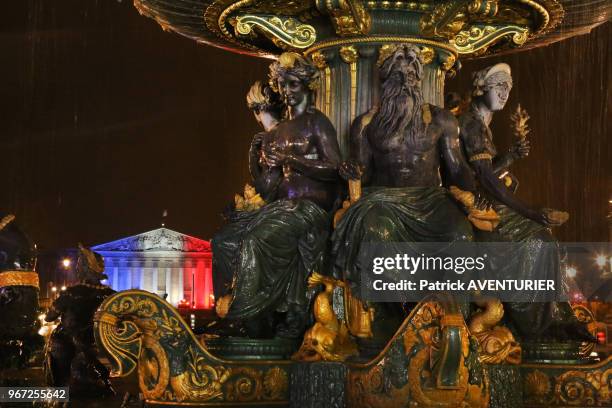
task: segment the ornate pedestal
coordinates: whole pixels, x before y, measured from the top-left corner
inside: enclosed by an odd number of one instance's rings
[[[519,366],[513,365],[488,365],[487,367],[491,390],[490,408],[504,408],[521,407],[523,400],[523,393],[521,372]]]
[[[346,401],[346,384],[347,368],[344,363],[330,362],[322,362],[306,363],[296,362],[292,369],[290,383],[290,408],[344,408]]]

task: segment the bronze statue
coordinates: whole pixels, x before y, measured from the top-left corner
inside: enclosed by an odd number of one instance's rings
[[[218,258],[215,248],[223,247],[223,240],[227,235],[224,230],[213,238],[213,258],[217,257],[214,264],[226,263],[222,268],[231,268],[233,279],[230,293],[217,300],[217,313],[229,321],[243,323],[251,337],[265,337],[274,334],[281,337],[298,338],[303,334],[308,303],[306,296],[308,275],[319,265],[325,250],[331,225],[330,211],[334,208],[338,197],[338,166],[340,158],[335,129],[326,116],[313,107],[313,91],[317,83],[318,71],[308,60],[295,53],[284,53],[270,68],[270,85],[280,96],[285,106],[284,116],[275,128],[256,137],[251,149],[251,169],[259,193],[269,201],[266,205],[250,214],[244,224],[233,262]],[[265,182],[256,181],[262,174]],[[278,325],[276,317],[282,322]]]
[[[37,333],[39,326],[37,318],[38,312],[39,279],[35,269],[36,258],[34,248],[30,241],[16,224],[14,215],[0,214],[0,317],[0,369],[15,368],[23,368],[29,363],[36,350],[42,348],[43,342],[42,337]]]
[[[100,255],[80,245],[76,269],[79,283],[69,287],[54,301],[44,319],[49,322],[61,319],[60,323],[50,336],[45,361],[45,372],[48,386],[69,386],[71,394],[86,396],[96,396],[114,393],[109,380],[109,373],[106,367],[97,359],[96,346],[93,334],[93,322],[94,314],[105,298],[114,293],[112,289],[99,282],[107,278],[104,272],[104,262]]]
[[[475,230],[475,239],[485,245],[490,242],[513,242],[522,243],[515,249],[508,249],[513,253],[499,253],[500,246],[496,246],[496,259],[491,260],[497,274],[502,277],[509,259],[520,259],[523,276],[513,276],[513,279],[552,279],[556,281],[562,276],[560,270],[561,261],[557,244],[549,228],[561,225],[567,220],[569,214],[551,209],[536,209],[529,206],[515,196],[517,181],[514,176],[508,178],[510,165],[516,160],[527,156],[530,149],[529,142],[525,137],[528,132],[526,125],[527,114],[519,109],[514,117],[518,139],[506,153],[498,154],[489,127],[494,112],[502,110],[507,102],[512,85],[511,69],[507,64],[500,63],[475,73],[471,102],[467,111],[460,116],[460,135],[463,146],[479,188],[492,199],[493,208],[499,217],[499,224],[494,231]],[[541,302],[534,298],[532,303],[505,303],[505,314],[508,321],[518,332],[522,340],[542,340],[546,339],[592,341],[593,339],[584,326],[577,321],[568,302]]]
[[[336,277],[348,280],[355,294],[359,294],[361,282],[358,256],[362,248],[360,243],[383,242],[456,242],[472,240],[472,228],[460,206],[449,196],[442,184],[456,186],[462,190],[472,192],[474,185],[467,165],[462,156],[456,119],[449,111],[424,103],[421,87],[423,68],[419,48],[411,45],[388,45],[382,47],[378,61],[380,71],[381,91],[380,103],[368,112],[356,118],[351,128],[350,159],[341,165],[340,174],[347,180],[361,180],[365,194],[349,208],[340,220],[332,238]],[[380,304],[375,308],[374,335],[380,337],[379,344],[384,344],[404,318],[404,312],[395,304]],[[398,281],[402,278],[399,273],[395,277]]]
[[[276,128],[282,117],[283,105],[278,94],[268,85],[257,80],[250,88],[246,98],[248,108],[252,111],[258,123],[263,127],[264,131],[256,134],[252,139],[249,151],[249,168],[252,179],[253,187],[246,185],[245,190],[245,196],[242,200],[250,200],[247,194],[250,190],[261,197],[266,203],[274,200],[277,186],[281,176],[281,169],[268,167],[262,158],[261,146],[264,135]],[[229,294],[242,238],[248,225],[255,217],[256,211],[250,211],[238,202],[234,202],[224,213],[226,223],[211,242],[213,253],[213,281],[215,298],[218,300]]]

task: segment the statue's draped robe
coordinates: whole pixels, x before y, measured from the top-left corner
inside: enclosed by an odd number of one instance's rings
[[[350,207],[339,222],[332,238],[332,256],[334,260],[334,276],[347,279],[354,294],[360,297],[361,287],[361,275],[360,255],[364,249],[361,245],[371,243],[387,243],[434,242],[464,242],[472,240],[472,228],[465,215],[442,187],[372,187],[364,189],[364,196]],[[400,281],[405,271],[389,271],[389,276],[394,273],[393,280]]]
[[[320,266],[327,244],[331,223],[330,215],[319,206],[308,200],[281,199],[268,204],[256,211],[237,216],[214,237],[212,242],[215,289],[224,294],[231,292],[232,301],[226,318],[245,320],[269,311],[286,312],[292,307],[300,311],[306,311],[308,306],[306,297],[308,276]],[[232,276],[231,288],[229,282]]]
[[[564,275],[560,273],[561,267],[561,259],[558,244],[548,228],[519,214],[512,209],[496,201],[493,207],[501,219],[498,226],[492,233],[475,229],[475,239],[486,253],[494,255],[489,258],[490,266],[486,269],[495,271],[494,278],[524,280],[538,279],[555,280],[557,291],[565,289]],[[568,302],[543,302],[543,297],[536,295],[528,302],[506,302],[504,319],[524,337],[537,338],[555,321],[566,321],[574,315]],[[490,130],[475,112],[468,111],[460,119],[461,141],[468,158],[478,154],[490,154],[493,158],[497,155]],[[498,243],[500,242],[513,242],[519,245],[508,246],[506,250],[501,250],[499,245],[491,245],[496,250],[486,251],[487,243]]]

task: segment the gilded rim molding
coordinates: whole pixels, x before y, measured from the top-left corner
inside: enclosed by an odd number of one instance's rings
[[[537,37],[549,32],[560,24],[564,17],[565,12],[561,4],[556,0],[541,0],[537,1],[533,0],[517,0],[520,2],[536,10],[537,13],[542,17],[543,21],[539,28],[531,34],[531,38]]]
[[[256,52],[262,56],[275,57],[275,53],[258,47],[236,38],[226,27],[228,18],[239,9],[257,4],[255,0],[214,0],[206,9],[204,13],[204,20],[207,28],[220,38],[232,44],[242,48],[247,52]],[[304,53],[308,55],[323,48],[361,43],[383,42],[406,42],[437,47],[448,51],[458,57],[458,53],[451,45],[428,39],[414,37],[392,36],[381,35],[380,37],[376,36],[357,37],[341,39],[325,40],[315,44]],[[549,32],[559,25],[563,19],[565,12],[558,0],[515,0],[534,10],[542,20],[537,29],[528,35],[530,39],[539,37]],[[432,4],[402,1],[366,1],[364,5],[370,9],[409,10],[426,12],[432,8]],[[154,16],[160,25],[164,26],[163,21]],[[135,0],[136,4],[142,0]]]
[[[450,45],[441,42],[414,37],[404,36],[369,36],[365,37],[361,37],[341,39],[327,40],[316,43],[303,53],[307,56],[322,49],[333,47],[365,43],[406,43],[415,44],[439,48],[447,51],[456,57],[458,57],[458,53],[456,49]]]

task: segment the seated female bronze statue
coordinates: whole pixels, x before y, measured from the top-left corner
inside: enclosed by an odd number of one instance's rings
[[[335,205],[338,193],[338,177],[339,149],[334,128],[328,119],[313,106],[313,90],[317,83],[318,72],[310,62],[297,53],[284,53],[270,68],[270,84],[280,95],[286,107],[283,118],[276,128],[261,135],[261,146],[257,140],[251,150],[257,159],[250,162],[259,192],[270,201],[252,214],[243,226],[234,262],[217,258],[214,265],[224,262],[223,268],[231,268],[233,277],[230,293],[224,298],[218,300],[217,313],[226,319],[246,324],[251,336],[266,336],[274,333],[279,337],[297,338],[303,334],[308,303],[306,296],[308,277],[322,258],[330,229],[331,218],[329,212]],[[214,249],[224,246],[222,241],[227,234],[223,231],[213,238],[213,258],[218,256]],[[272,317],[281,315],[283,322],[276,327]],[[258,174],[268,178],[262,184],[257,178]]]
[[[266,202],[272,202],[276,193],[276,188],[281,176],[280,170],[276,167],[268,167],[262,158],[261,149],[262,140],[265,134],[275,129],[282,118],[283,105],[278,94],[268,85],[257,80],[251,87],[246,97],[247,105],[254,115],[258,123],[263,127],[264,131],[256,134],[252,139],[249,154],[249,168],[255,192]],[[256,217],[257,211],[247,211],[236,203],[232,203],[224,214],[226,223],[223,227],[215,236],[211,243],[214,255],[213,260],[213,275],[214,295],[217,300],[230,298],[223,298],[230,293],[234,273],[242,239],[248,225]],[[246,188],[252,190],[251,186]]]
[[[510,265],[509,259],[520,263],[522,276],[512,275],[512,279],[551,279],[557,281],[562,277],[560,270],[561,261],[557,244],[549,228],[559,226],[567,220],[568,214],[550,209],[536,209],[527,205],[516,197],[513,192],[516,180],[512,179],[508,187],[500,178],[515,160],[527,156],[530,144],[523,138],[518,140],[506,154],[498,154],[489,127],[494,112],[502,110],[506,103],[512,86],[511,68],[506,64],[500,63],[475,73],[471,104],[465,113],[460,116],[460,138],[479,187],[493,202],[493,208],[499,216],[499,224],[494,231],[475,230],[475,239],[485,245],[490,242],[516,242],[522,244],[508,249],[509,253],[500,253],[500,246],[495,246],[495,251],[487,251],[496,255],[490,261],[499,278]],[[505,313],[509,324],[513,326],[523,340],[555,339],[560,340],[570,339],[591,341],[592,337],[583,325],[577,321],[568,302],[543,302],[535,297],[532,302],[505,303]]]

